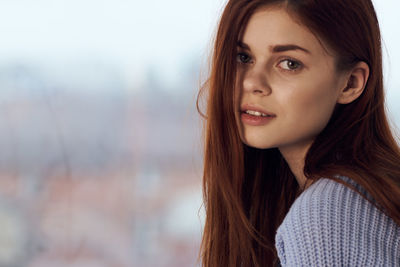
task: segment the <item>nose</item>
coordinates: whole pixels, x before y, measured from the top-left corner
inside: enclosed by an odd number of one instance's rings
[[[266,70],[262,68],[257,68],[253,67],[255,68],[249,69],[244,73],[243,82],[243,88],[244,92],[263,95],[269,95],[271,92],[271,88],[267,80]]]

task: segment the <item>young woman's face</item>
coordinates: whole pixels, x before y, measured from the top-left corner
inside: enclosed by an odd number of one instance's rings
[[[237,120],[243,142],[250,146],[258,148],[280,148],[303,147],[311,144],[314,137],[320,133],[327,124],[332,114],[341,88],[346,87],[347,81],[335,71],[335,60],[331,52],[327,53],[318,40],[306,27],[295,22],[284,9],[263,9],[252,15],[237,46],[237,72],[235,93],[238,97],[239,109]],[[272,117],[254,116],[259,114],[251,111],[256,111],[272,115]]]

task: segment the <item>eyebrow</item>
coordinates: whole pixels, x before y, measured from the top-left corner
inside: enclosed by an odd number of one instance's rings
[[[308,50],[304,48],[297,45],[291,44],[283,44],[285,45],[281,45],[269,46],[270,51],[274,53],[276,53],[294,50],[299,50],[304,52],[308,54],[310,54],[312,53]],[[249,46],[246,44],[238,40],[237,45],[240,47],[244,49],[251,50]]]

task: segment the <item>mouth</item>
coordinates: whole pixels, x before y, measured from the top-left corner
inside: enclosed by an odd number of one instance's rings
[[[241,111],[242,115],[243,113],[258,117],[274,117],[275,115],[270,114],[252,110],[244,110],[246,111]]]
[[[243,114],[243,113],[251,115],[257,117],[275,117],[277,116],[273,113],[265,110],[255,105],[250,104],[246,104],[242,106],[241,105],[240,113]]]

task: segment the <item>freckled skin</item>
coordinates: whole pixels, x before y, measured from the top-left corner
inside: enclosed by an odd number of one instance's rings
[[[347,81],[345,75],[340,74],[335,71],[333,52],[328,50],[329,54],[321,45],[317,38],[304,26],[296,22],[284,9],[271,8],[261,10],[252,15],[240,41],[248,45],[251,51],[238,47],[238,52],[244,52],[249,58],[249,62],[243,62],[239,57],[235,92],[238,98],[238,104],[255,104],[267,111],[274,113],[276,117],[267,124],[262,126],[253,126],[242,123],[237,112],[237,121],[239,125],[242,141],[250,146],[260,148],[279,148],[281,153],[289,157],[292,153],[303,156],[315,137],[320,133],[327,124],[331,116],[342,88],[346,87]],[[294,44],[308,50],[311,54],[296,50],[274,53],[268,47],[282,44]],[[301,63],[297,65],[285,60],[289,59]]]

